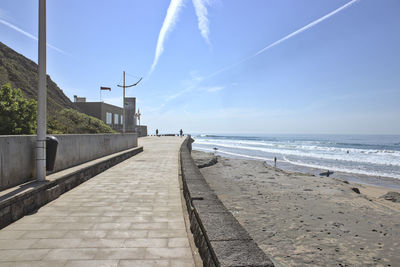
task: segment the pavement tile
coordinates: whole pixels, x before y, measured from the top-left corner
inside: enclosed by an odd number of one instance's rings
[[[95,258],[98,259],[144,259],[145,257],[145,248],[99,248]]]
[[[168,241],[168,247],[189,247],[189,242],[187,238],[169,238]]]
[[[139,143],[145,147],[143,152],[111,168],[69,191],[50,203],[39,209],[36,213],[23,218],[0,231],[0,266],[145,266],[194,266],[193,259],[184,222],[178,174],[178,163],[179,149],[183,139],[171,137],[147,137],[139,139]]]
[[[70,239],[64,238],[66,239],[31,239],[35,241],[31,246],[30,248],[38,248],[36,249],[43,248],[75,248],[80,244],[82,240],[80,239]]]
[[[94,259],[95,256],[97,252],[97,248],[74,248],[70,249],[52,249],[44,258],[44,260],[71,260],[90,259]]]
[[[63,266],[65,267],[117,267],[118,265],[118,260],[70,260],[65,263],[67,264]]]
[[[28,261],[20,261],[4,262],[0,262],[0,267],[56,267],[54,266],[60,267],[64,266],[66,263],[66,261],[61,261],[57,260],[53,261],[36,261],[30,260]]]
[[[151,238],[160,238],[177,237],[187,237],[187,235],[186,230],[176,230],[169,229],[165,230],[149,230],[148,237]]]
[[[26,249],[32,247],[30,246],[38,240],[36,239],[30,239],[12,240],[12,241],[3,239],[5,240],[0,240],[0,250],[3,249]]]
[[[90,223],[74,222],[70,222],[68,223],[62,223],[52,224],[54,225],[50,228],[52,229],[71,230],[88,230],[93,228],[94,227],[94,223]]]
[[[124,243],[125,247],[150,247],[154,248],[161,247],[167,247],[168,245],[168,240],[164,238],[138,238],[136,239],[126,239]]]
[[[192,253],[190,249],[191,248],[146,248],[146,259],[150,259],[165,258],[169,259],[170,258],[184,258],[191,259],[192,257]]]
[[[20,219],[21,224],[22,223],[39,223],[43,221],[45,219],[42,217],[36,217],[31,215],[27,215]]]
[[[58,230],[60,231],[54,230],[45,230],[41,231],[27,231],[22,237],[22,238],[27,239],[31,239],[52,238],[60,238],[64,236],[67,232],[67,230]]]
[[[94,224],[94,225],[93,229],[104,230],[111,230],[115,229],[116,230],[129,229],[131,225],[132,224],[127,222],[123,223],[114,223],[110,222],[108,223],[98,223]]]
[[[168,229],[182,230],[186,230],[186,227],[184,222],[168,222]]]
[[[81,241],[77,247],[99,248],[108,248],[121,247],[125,247],[124,243],[125,239],[108,239],[104,238],[98,239],[93,238],[95,239],[85,239]]]
[[[107,238],[142,238],[147,236],[148,232],[147,230],[110,230],[109,232],[108,230]]]
[[[27,233],[27,231],[20,231],[8,230],[5,228],[0,231],[0,240],[14,240],[18,239],[23,236],[23,235]]]
[[[47,230],[52,228],[50,227],[54,226],[52,224],[44,223],[26,223],[20,222],[16,224],[11,224],[5,228],[7,229],[5,230]]]
[[[72,231],[68,231],[65,235],[64,238],[80,238],[84,239],[89,238],[103,238],[107,235],[107,231],[101,230],[70,230]]]
[[[173,267],[195,267],[195,265],[192,259],[170,259],[170,266]]]
[[[130,229],[142,229],[146,230],[159,229],[168,229],[168,223],[166,222],[150,222],[146,223],[132,223],[130,227]]]
[[[47,249],[12,249],[8,250],[0,250],[0,261],[25,261],[36,260],[40,260],[51,250]]]
[[[123,267],[130,267],[134,266],[147,267],[166,267],[171,266],[168,260],[120,260],[118,266]]]

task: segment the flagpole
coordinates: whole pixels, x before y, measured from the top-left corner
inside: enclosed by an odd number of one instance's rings
[[[111,91],[111,88],[109,87],[105,87],[101,86],[100,89],[100,102],[102,102],[102,91],[105,90]]]

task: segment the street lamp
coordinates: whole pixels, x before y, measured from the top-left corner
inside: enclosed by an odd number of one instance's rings
[[[126,129],[126,122],[125,105],[125,89],[131,87],[135,86],[143,79],[141,78],[134,84],[127,86],[125,84],[125,71],[123,71],[123,85],[117,85],[118,87],[122,87],[123,89],[123,133],[125,133]]]
[[[46,76],[46,0],[39,0],[39,28],[38,51],[38,105],[37,128],[36,156],[36,177],[38,181],[44,181],[46,178],[46,105],[47,99]]]

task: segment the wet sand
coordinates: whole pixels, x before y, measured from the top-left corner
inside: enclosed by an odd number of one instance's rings
[[[206,180],[222,201],[258,244],[278,266],[302,266],[306,265],[323,266],[400,266],[400,204],[382,198],[387,192],[395,190],[344,182],[337,179],[287,172],[271,167],[260,161],[225,158],[218,156],[218,163],[200,169]],[[203,164],[214,157],[211,153],[193,151],[192,155],[197,164]],[[361,194],[356,193],[352,188],[357,188]]]

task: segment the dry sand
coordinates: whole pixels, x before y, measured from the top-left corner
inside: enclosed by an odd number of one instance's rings
[[[218,163],[208,167],[201,168],[202,174],[224,204],[249,233],[257,243],[278,266],[303,266],[307,265],[322,266],[400,266],[400,203],[396,203],[380,198],[386,193],[393,190],[356,184],[347,184],[340,180],[324,177],[319,177],[297,173],[290,173],[271,167],[260,161],[244,160],[218,157]],[[211,159],[213,155],[209,153],[193,151],[192,155],[196,162],[201,164]],[[358,194],[351,189],[357,187],[362,194]]]

